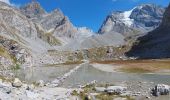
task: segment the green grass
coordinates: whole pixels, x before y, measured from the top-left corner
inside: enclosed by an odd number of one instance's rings
[[[20,65],[18,64],[17,64],[11,68],[13,69],[11,70],[17,70],[21,69]]]
[[[84,90],[79,93],[75,90],[73,91],[72,91],[71,95],[80,97],[81,99],[82,100],[86,100],[86,99],[88,95],[88,94],[93,93],[99,93],[94,97],[98,100],[114,100],[116,98],[120,98],[118,97],[122,98],[126,98],[126,100],[134,100],[134,99],[128,96],[122,96],[114,94],[109,94],[105,92],[100,93],[96,92],[94,88],[96,87],[94,86],[104,86],[102,87],[114,86],[110,84],[98,84],[100,85],[94,84],[90,84],[92,85],[87,85],[81,89]]]
[[[5,57],[6,59],[10,59],[10,60],[14,62],[12,63],[16,63],[17,62],[16,58],[7,51],[4,47],[0,46],[0,56]]]
[[[61,45],[61,43],[59,39],[58,39],[54,36],[53,35],[50,31],[49,33],[45,33],[44,36],[41,37],[44,37],[47,42],[51,45]]]

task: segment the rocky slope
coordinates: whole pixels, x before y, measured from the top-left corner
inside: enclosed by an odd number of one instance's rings
[[[6,4],[2,2],[0,2],[0,30],[1,44],[0,42],[1,47],[5,49],[9,54],[10,55],[14,56],[18,61],[21,57],[23,63],[28,61],[25,60],[31,56],[30,53],[33,52],[39,52],[40,49],[42,51],[47,50],[48,46],[49,47],[47,43],[43,42],[39,37],[38,39],[38,34],[36,29],[34,23],[28,20],[25,16],[21,14],[19,10]]]
[[[170,37],[169,33],[170,33],[170,5],[166,10],[161,24],[158,28],[150,32],[146,35],[140,38],[138,38],[137,42],[127,54],[128,56],[132,56],[142,58],[169,58],[170,56],[170,52],[169,54],[170,47],[169,49],[170,45],[170,40],[169,36]]]
[[[112,13],[108,16],[107,17],[103,24],[99,30],[99,34],[103,34],[109,32],[116,32],[120,33],[126,37],[130,37],[135,35],[139,35],[139,33],[144,33],[152,30],[156,28],[160,23],[165,9],[159,6],[157,6],[153,4],[144,4],[146,5],[142,5],[135,7],[131,10],[122,12],[123,11],[117,11]]]

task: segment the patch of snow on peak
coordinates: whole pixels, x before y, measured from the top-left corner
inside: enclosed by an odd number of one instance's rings
[[[139,9],[142,9],[143,7],[143,5],[138,6]]]
[[[130,19],[130,14],[131,16],[132,12],[135,8],[133,8],[133,9],[129,11],[125,11],[123,14],[123,19],[122,19],[124,22],[124,24],[129,26],[133,25],[134,21],[133,19]]]

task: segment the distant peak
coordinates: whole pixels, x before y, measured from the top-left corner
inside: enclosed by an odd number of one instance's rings
[[[41,7],[40,3],[36,0],[32,0],[31,2],[21,7],[22,12],[24,12],[27,17],[31,18],[36,16],[40,16],[46,13],[44,9]]]

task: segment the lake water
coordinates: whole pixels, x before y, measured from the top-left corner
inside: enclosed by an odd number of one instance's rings
[[[79,69],[66,79],[63,84],[64,87],[71,86],[75,87],[81,84],[85,84],[94,80],[95,80],[99,83],[111,83],[126,81],[135,81],[150,82],[159,83],[170,84],[170,75],[166,74],[132,74],[128,73],[110,72],[105,72],[97,69],[88,64],[83,65],[80,69]],[[16,72],[16,76],[20,78],[22,80],[29,82],[34,82],[38,80],[51,81],[57,78],[58,77],[60,77],[71,70],[72,69],[76,67],[78,65],[59,65],[61,66],[47,67],[34,67],[30,69],[30,68],[24,70],[20,70]]]
[[[62,76],[63,75],[68,72],[76,66],[77,65],[59,65],[61,66],[46,67],[36,67],[24,69],[19,70],[15,72],[16,77],[20,78],[20,79],[29,83],[35,82],[41,80],[48,82],[46,81],[52,81],[58,77]]]
[[[86,65],[78,69],[78,71],[72,74],[69,78],[64,81],[63,86],[67,87],[68,86],[72,86],[74,87],[80,84],[85,84],[94,80],[95,80],[99,83],[108,83],[112,84],[116,82],[129,81],[133,81],[150,82],[159,83],[170,84],[170,75],[153,74],[137,74],[123,73],[111,72],[107,72],[101,71],[95,68],[90,65]]]
[[[126,81],[130,82],[132,81],[149,82],[153,82],[156,84],[161,83],[170,85],[170,75],[166,74],[133,74],[127,73],[109,72],[105,72],[97,69],[88,64],[86,64],[81,67],[75,72],[71,74],[72,75],[65,79],[62,85],[62,87],[70,88],[71,87],[78,87],[79,85],[86,84],[90,82],[95,80],[100,84],[104,84],[108,83],[112,84]],[[30,83],[33,82],[40,80],[49,81],[51,81],[57,78],[58,77],[60,77],[71,70],[72,69],[76,67],[78,65],[60,65],[62,66],[46,67],[35,67],[30,69],[20,70],[16,72],[16,77],[17,75],[20,79]],[[169,98],[170,98],[169,96],[162,96],[158,98],[154,98],[153,100],[170,100]]]

